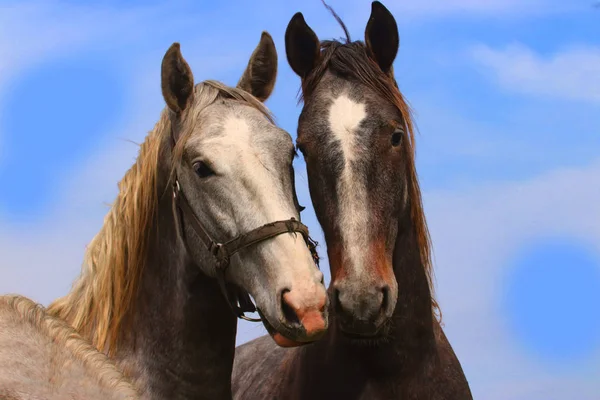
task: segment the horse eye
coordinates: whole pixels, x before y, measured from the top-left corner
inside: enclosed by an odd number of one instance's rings
[[[193,164],[193,168],[196,174],[201,178],[206,178],[215,174],[213,170],[205,163],[201,161],[200,161]]]
[[[392,134],[391,141],[392,146],[396,147],[400,145],[402,140],[402,132],[401,130],[397,130]]]

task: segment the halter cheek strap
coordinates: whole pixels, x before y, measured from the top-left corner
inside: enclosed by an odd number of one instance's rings
[[[236,299],[232,298],[226,286],[225,275],[226,270],[230,263],[231,256],[245,248],[285,233],[301,233],[317,266],[319,262],[319,258],[316,248],[316,243],[309,236],[308,228],[299,221],[294,218],[288,220],[272,222],[238,236],[225,243],[220,243],[212,239],[195,214],[180,186],[179,182],[176,178],[173,187],[173,212],[181,235],[187,248],[187,241],[185,237],[183,226],[183,216],[187,218],[194,231],[215,260],[215,275],[221,290],[232,310],[238,318],[254,322],[258,322],[262,320],[245,316],[244,312],[256,312],[257,308],[252,302],[248,293],[240,288]]]

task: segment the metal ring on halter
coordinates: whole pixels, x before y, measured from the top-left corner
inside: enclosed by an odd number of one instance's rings
[[[260,317],[258,318],[247,317],[243,312],[239,315],[238,314],[238,318],[251,322],[261,322],[262,320]]]
[[[173,195],[174,198],[177,198],[178,194],[181,192],[181,188],[178,180],[176,179],[173,185],[174,186]]]

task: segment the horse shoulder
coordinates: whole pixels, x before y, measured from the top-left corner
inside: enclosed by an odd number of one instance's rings
[[[275,343],[270,336],[266,335],[237,347],[235,354],[232,378],[232,390],[234,400],[272,399],[287,398],[286,396],[280,397],[287,386],[289,376],[288,372],[292,365],[298,348],[282,348]]]

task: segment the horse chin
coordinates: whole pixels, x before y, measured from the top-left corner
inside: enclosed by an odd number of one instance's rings
[[[264,316],[259,310],[259,315],[260,315],[264,326],[269,334],[277,345],[284,348],[297,347],[310,343],[308,342],[301,342],[290,339],[280,332],[275,329]]]
[[[285,348],[294,347],[298,347],[307,344],[306,342],[299,342],[289,339],[281,334],[282,333],[275,333],[272,337],[276,344],[281,347]]]
[[[372,335],[359,334],[348,331],[338,326],[338,331],[339,335],[343,341],[354,346],[376,347],[388,343],[390,340],[390,323],[386,323]]]

